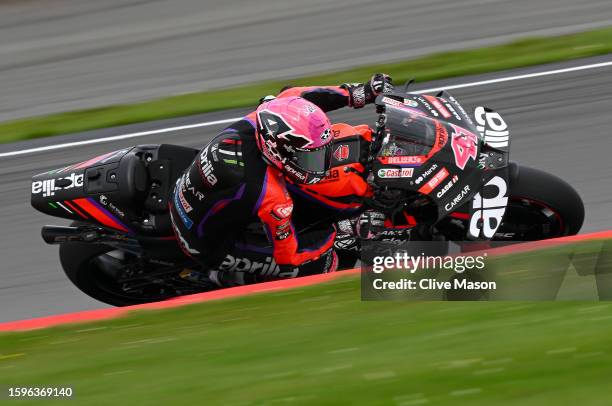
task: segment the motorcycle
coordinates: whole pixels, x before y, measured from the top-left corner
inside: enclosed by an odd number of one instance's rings
[[[377,120],[375,128],[338,123],[331,126],[334,137],[332,167],[324,179],[305,185],[288,185],[294,203],[294,223],[298,235],[321,225],[335,224],[338,231],[334,246],[340,260],[340,270],[354,267],[359,258],[360,242],[354,231],[355,218],[368,209],[385,214],[385,229],[374,238],[384,241],[530,241],[577,234],[584,220],[584,206],[578,193],[562,179],[537,169],[522,166],[509,160],[511,138],[506,122],[497,111],[477,106],[472,117],[453,96],[444,91],[432,96],[396,91],[378,96],[376,103]],[[267,280],[300,276],[298,271],[283,272],[271,255],[271,244],[259,223],[251,225],[217,270],[206,270],[182,252],[189,246],[173,233],[168,211],[168,202],[177,179],[196,157],[197,150],[176,145],[163,144],[133,146],[32,177],[31,205],[44,214],[73,220],[71,226],[43,226],[41,233],[46,244],[59,244],[60,263],[68,278],[84,293],[105,303],[121,306],[162,300],[177,296]]]

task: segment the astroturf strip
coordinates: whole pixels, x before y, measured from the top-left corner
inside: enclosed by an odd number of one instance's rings
[[[609,397],[609,371],[612,364],[610,304],[593,302],[511,302],[507,303],[429,302],[360,302],[358,276],[347,276],[320,285],[197,304],[168,310],[135,312],[122,318],[79,325],[69,325],[27,332],[0,334],[0,391],[12,387],[72,387],[75,393],[71,404],[264,404],[403,404],[512,405],[607,404]],[[602,242],[580,242],[580,253],[599,252]],[[539,251],[544,255],[561,255],[568,246]],[[515,254],[507,257],[508,270],[525,255]]]

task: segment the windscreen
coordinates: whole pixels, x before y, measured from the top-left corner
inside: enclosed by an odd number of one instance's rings
[[[431,150],[435,143],[436,137],[436,127],[434,121],[426,117],[411,113],[405,110],[387,106],[386,113],[387,113],[386,134],[379,155],[383,157],[399,156],[425,155]]]

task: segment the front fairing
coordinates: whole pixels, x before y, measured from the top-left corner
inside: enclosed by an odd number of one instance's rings
[[[439,221],[460,209],[464,211],[466,207],[473,224],[471,228],[473,232],[465,237],[475,239],[490,238],[491,231],[482,225],[483,207],[492,203],[491,199],[498,196],[508,178],[509,140],[503,119],[495,112],[477,109],[473,120],[455,98],[444,92],[435,96],[394,92],[379,97],[376,103],[384,107],[386,124],[382,144],[373,165],[373,176],[377,185],[426,196],[437,207],[437,217],[433,222]],[[385,154],[389,139],[393,141],[393,132],[401,128],[403,122],[414,127],[414,123],[420,123],[419,128],[423,128],[422,141],[424,148],[415,150],[416,155]],[[497,198],[496,205],[505,200]]]

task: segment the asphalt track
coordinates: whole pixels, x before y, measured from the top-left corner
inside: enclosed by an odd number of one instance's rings
[[[0,121],[16,118],[139,100],[269,79],[285,78],[376,62],[386,62],[444,50],[470,48],[506,42],[520,37],[538,35],[555,35],[612,25],[612,3],[608,0],[449,0],[180,0],[0,0]]]
[[[511,157],[520,163],[546,170],[565,179],[576,188],[585,201],[587,213],[583,232],[612,229],[612,195],[612,176],[610,113],[612,109],[612,66],[596,69],[459,89],[452,92],[467,106],[485,104],[499,110],[509,122],[513,136]],[[0,216],[3,234],[0,249],[0,321],[4,321],[106,307],[81,293],[68,282],[59,266],[56,247],[44,245],[39,235],[40,225],[66,223],[35,212],[29,205],[30,177],[35,174],[108,151],[137,143],[173,143],[198,147],[223,127],[218,125],[113,142],[102,143],[4,158],[0,158]],[[89,139],[239,116],[244,110],[214,113],[154,123],[142,124],[1,146],[0,152],[80,139]],[[484,79],[612,60],[612,55],[607,57],[468,78],[463,78],[415,86],[415,90]],[[356,123],[372,120],[372,109],[367,108],[360,111],[346,110],[333,113],[332,120]]]

